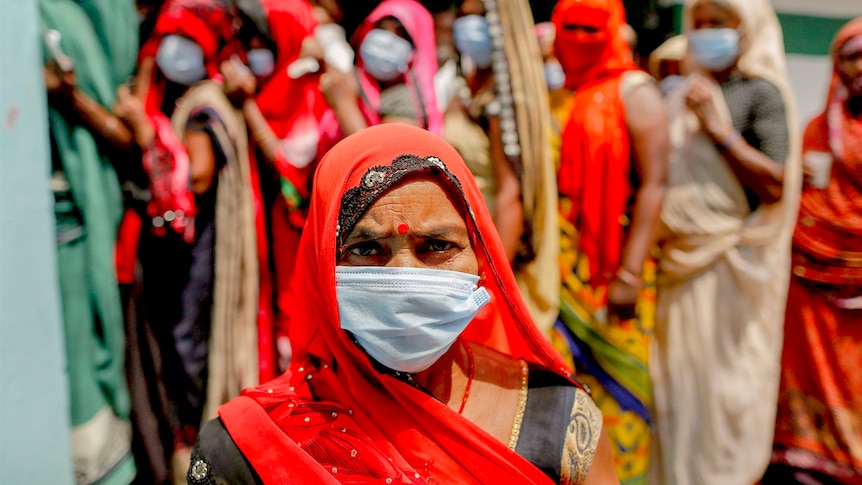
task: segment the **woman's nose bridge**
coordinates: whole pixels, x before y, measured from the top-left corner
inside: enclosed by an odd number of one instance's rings
[[[423,266],[422,262],[413,251],[405,247],[394,253],[387,266],[394,267],[421,267]]]

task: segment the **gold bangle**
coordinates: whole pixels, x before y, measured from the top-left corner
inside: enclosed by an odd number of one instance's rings
[[[616,277],[621,281],[625,283],[630,286],[637,288],[643,288],[644,284],[641,278],[637,276],[631,272],[620,266],[616,273]]]

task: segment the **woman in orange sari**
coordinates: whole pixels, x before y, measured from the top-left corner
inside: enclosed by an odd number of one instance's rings
[[[668,152],[667,112],[661,94],[651,77],[637,67],[622,32],[625,21],[621,0],[564,0],[557,4],[552,18],[556,31],[554,50],[566,77],[565,88],[573,92],[562,130],[558,184],[560,199],[560,269],[562,277],[560,313],[554,335],[570,355],[576,368],[582,371],[601,409],[614,446],[617,469],[623,484],[646,484],[648,463],[650,386],[646,362],[653,323],[649,284],[655,275],[646,263],[653,244],[663,195]]]
[[[798,220],[793,238],[792,274],[786,311],[781,383],[772,464],[763,483],[862,484],[862,324],[862,166],[862,18],[857,18],[840,30],[833,44],[832,53],[834,68],[828,104],[825,110],[808,124],[803,141],[803,158],[811,177],[802,195]],[[821,174],[815,164],[820,160],[825,160]]]

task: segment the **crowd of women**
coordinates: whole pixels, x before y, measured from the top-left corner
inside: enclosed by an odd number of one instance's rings
[[[77,483],[460,483],[787,484],[862,484],[862,156],[862,18],[851,21],[838,32],[831,50],[834,69],[825,110],[802,131],[794,110],[779,21],[767,0],[687,0],[682,33],[653,53],[649,74],[636,62],[621,0],[558,0],[549,19],[535,19],[525,0],[381,0],[357,16],[357,4],[332,0],[41,0],[59,269],[69,380],[73,462]]]

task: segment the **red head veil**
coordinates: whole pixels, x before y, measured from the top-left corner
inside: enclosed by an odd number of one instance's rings
[[[291,371],[278,379],[246,393],[244,411],[234,411],[244,406],[228,404],[219,412],[226,427],[259,473],[271,473],[268,480],[307,480],[338,477],[330,468],[283,469],[293,463],[322,462],[309,445],[322,446],[324,432],[300,447],[304,429],[324,418],[331,421],[342,419],[337,410],[323,407],[309,408],[310,388],[318,400],[334,403],[350,411],[350,423],[337,426],[344,441],[352,439],[352,424],[385,455],[381,466],[395,466],[411,478],[457,483],[547,483],[547,476],[503,444],[432,397],[388,375],[377,372],[365,355],[340,328],[335,286],[337,242],[345,218],[340,218],[343,198],[350,189],[365,204],[354,217],[358,216],[401,177],[418,172],[431,174],[456,200],[462,199],[483,278],[481,284],[491,293],[497,318],[473,320],[462,338],[489,346],[505,354],[538,363],[567,376],[563,362],[532,323],[479,190],[459,154],[442,139],[422,129],[401,124],[385,124],[369,128],[343,140],[324,156],[316,175],[308,222],[302,237],[294,282],[297,308],[291,322],[291,336],[296,355]],[[285,464],[277,470],[265,464],[267,455]],[[262,415],[261,407],[268,412],[269,418],[254,420],[250,407]],[[366,453],[363,465],[376,470],[374,459]],[[249,430],[255,420],[265,431]],[[407,160],[393,161],[403,155],[414,155]],[[256,438],[243,441],[251,432]],[[263,456],[263,467],[255,463]],[[254,445],[263,437],[267,442]]]
[[[625,16],[623,4],[620,0],[561,0],[554,9],[552,21],[556,29],[554,48],[555,55],[566,72],[566,88],[575,90],[582,85],[635,68],[630,47],[621,34],[621,30],[625,24]]]
[[[277,54],[274,73],[265,81],[256,99],[262,112],[276,136],[281,139],[287,136],[296,122],[322,108],[324,103],[318,88],[318,78],[314,76],[304,76],[298,79],[291,79],[287,73],[287,66],[299,58],[303,41],[307,38],[313,36],[317,24],[312,7],[307,0],[260,0],[265,11],[271,34],[277,48]]]
[[[209,77],[215,79],[220,78],[219,64],[238,51],[238,45],[234,32],[234,18],[232,4],[226,0],[166,0],[159,13],[151,36],[141,48],[140,58],[155,57],[163,37],[170,35],[179,35],[189,38],[199,45],[203,51],[205,64]],[[159,111],[164,91],[164,82],[152,78],[146,100],[147,111],[154,112]]]

